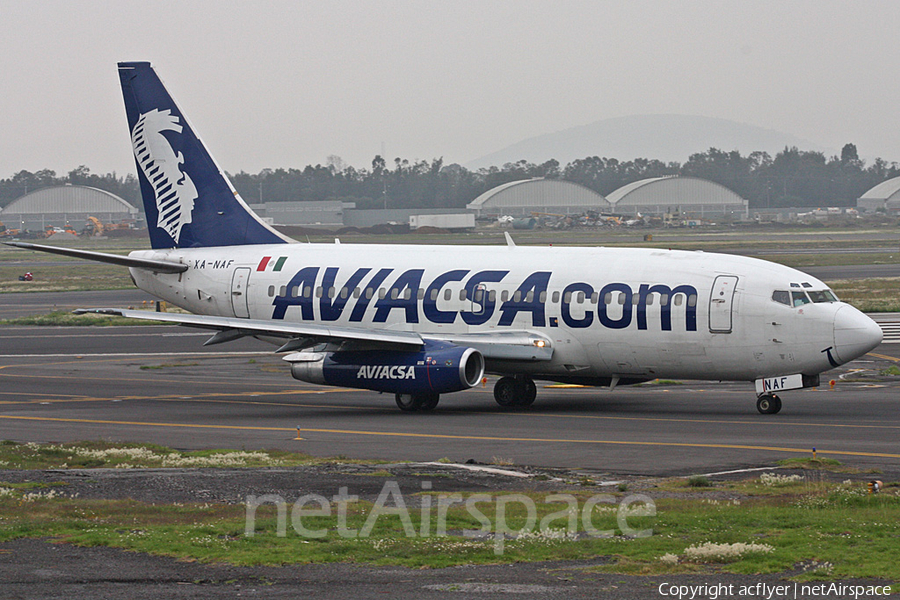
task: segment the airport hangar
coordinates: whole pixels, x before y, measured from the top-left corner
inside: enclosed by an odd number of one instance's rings
[[[8,228],[42,231],[48,226],[63,227],[68,224],[80,231],[87,221],[88,217],[94,217],[105,223],[135,222],[140,216],[139,210],[120,197],[104,190],[86,186],[65,185],[45,188],[29,193],[13,201],[0,211],[0,219]]]
[[[875,186],[862,195],[857,201],[857,208],[869,212],[874,212],[879,210],[883,210],[889,214],[895,214],[900,213],[900,177],[894,177]]]
[[[718,183],[691,177],[670,176],[645,179],[622,186],[605,197],[585,187],[566,181],[539,178],[511,182],[494,188],[482,194],[466,207],[480,216],[525,216],[535,213],[564,214],[580,214],[586,211],[624,215],[663,215],[676,212],[695,218],[740,220],[748,217],[748,202],[732,191]]]

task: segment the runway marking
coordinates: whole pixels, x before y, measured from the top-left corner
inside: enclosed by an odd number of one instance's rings
[[[128,337],[139,337],[143,338],[154,337],[195,337],[204,336],[209,337],[210,333],[171,333],[157,332],[153,333],[141,332],[135,332],[133,333],[105,333],[101,336],[105,339],[107,338]],[[95,334],[60,334],[56,332],[48,332],[47,338],[53,339],[74,338],[95,338],[102,337]],[[0,339],[33,339],[35,335],[0,335]]]
[[[18,401],[0,401],[0,405],[62,404],[84,402],[105,402],[135,400],[173,402],[198,402],[236,404],[243,404],[249,406],[281,406],[292,407],[299,406],[295,403],[252,402],[233,400],[218,400],[214,398],[231,397],[274,396],[307,395],[311,394],[344,393],[358,390],[338,388],[313,390],[253,391],[229,393],[210,393],[198,394],[187,397],[182,397],[176,394],[168,394],[157,396],[118,396],[104,397],[72,396],[68,398],[42,398]]]
[[[900,358],[893,357],[875,353],[871,352],[867,354],[870,356],[873,356],[877,358],[883,359],[895,362],[900,362]]]
[[[175,428],[189,428],[252,431],[264,431],[318,433],[363,436],[374,436],[478,441],[547,443],[644,446],[744,450],[766,451],[795,454],[809,454],[810,450],[806,448],[773,447],[745,445],[634,441],[544,438],[528,438],[419,433],[329,429],[223,425],[120,421],[91,419],[80,419],[7,415],[0,415],[0,419],[52,422]],[[871,457],[900,459],[900,454],[868,452],[819,448],[818,452],[822,454]]]
[[[394,412],[392,404],[362,405],[313,404],[292,402],[260,402],[220,399],[216,398],[264,396],[282,396],[355,392],[361,392],[365,390],[337,388],[324,388],[311,390],[251,391],[235,393],[225,393],[211,392],[182,397],[176,394],[167,394],[156,396],[119,396],[105,397],[73,396],[69,398],[45,398],[19,401],[0,401],[0,405],[26,405],[46,403],[58,404],[84,402],[104,402],[116,400],[138,400],[168,402],[184,402],[236,404],[251,406],[267,406],[288,407],[302,409],[325,409]],[[612,416],[575,414],[574,415],[534,412],[526,413],[520,412],[488,411],[480,414],[496,416],[518,416],[534,418],[581,419],[683,423],[698,423],[739,425],[748,426],[794,426],[850,429],[855,428],[900,430],[900,425],[883,425],[785,422],[787,421],[692,419]]]

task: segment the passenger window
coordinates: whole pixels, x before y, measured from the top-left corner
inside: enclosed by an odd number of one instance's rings
[[[684,296],[683,294],[676,294],[673,299],[673,302],[675,306],[681,306],[683,302]]]
[[[533,302],[534,294],[534,290],[527,292],[525,299],[525,301],[529,303]]]
[[[648,306],[652,306],[654,301],[654,294],[651,293],[646,296],[646,305]]]
[[[274,285],[270,285],[268,288],[268,296],[270,297],[274,297],[275,293],[275,287]]]
[[[772,295],[772,300],[787,306],[791,306],[790,293],[787,291],[775,290]]]
[[[624,307],[625,301],[625,294],[619,291],[617,300],[618,304],[623,305]],[[635,304],[636,303],[638,296],[633,296],[633,300]]]
[[[444,296],[444,300],[446,301],[450,301],[452,297],[452,290],[448,288],[448,289],[445,290]]]
[[[403,294],[403,299],[408,300],[412,299],[412,288],[407,287],[404,291]]]
[[[695,294],[691,294],[688,298],[688,306],[691,307],[695,307],[697,304],[697,295]]]
[[[585,295],[583,291],[579,291],[576,296],[576,302],[580,304],[584,302],[584,299]]]
[[[554,303],[558,303],[559,301],[560,296],[560,292],[555,290],[552,294],[552,302]]]
[[[496,290],[491,290],[489,293],[489,301],[492,303],[496,301]]]
[[[604,299],[604,304],[609,305],[613,304],[612,303],[612,294],[613,293],[609,292],[605,294]]]
[[[283,297],[287,297],[287,291],[286,286],[281,286],[279,292],[279,296]]]
[[[791,292],[793,305],[795,307],[801,306],[805,304],[810,303],[810,301],[804,292],[800,291],[795,291]]]
[[[521,301],[522,297],[522,293],[519,289],[514,293],[513,297],[513,301],[517,303]]]
[[[543,304],[546,303],[547,296],[547,292],[546,291],[542,291],[539,296],[539,302]]]
[[[509,291],[507,290],[503,290],[501,294],[501,302],[507,302],[509,298]]]
[[[421,300],[424,299],[425,295],[425,289],[423,288],[419,288],[417,292],[417,300]]]
[[[399,294],[399,290],[395,288],[393,288],[390,293],[390,297],[392,300],[396,300],[398,298]]]
[[[572,296],[572,292],[566,292],[564,296],[564,298],[563,302],[567,304],[571,303]]]
[[[303,297],[306,298],[310,298],[312,294],[312,287],[310,286],[305,286],[303,292]]]
[[[594,292],[591,296],[591,303],[596,304],[598,303],[599,299],[599,294],[598,292]]]
[[[431,301],[436,301],[438,296],[438,290],[436,289],[432,289],[431,292],[430,297]]]
[[[328,298],[333,299],[335,296],[335,287],[330,287],[329,286],[327,296],[328,294]]]
[[[371,300],[374,294],[373,288],[366,288],[365,293],[365,297],[367,300]]]
[[[467,297],[467,293],[466,289],[461,289],[459,293],[459,300],[461,301],[465,301]]]
[[[323,296],[323,291],[324,291],[322,286],[317,286],[315,294],[317,299],[318,298],[322,298]]]
[[[378,291],[378,296],[379,300],[383,300],[385,298],[386,294],[385,288],[379,288]]]
[[[353,291],[353,297],[357,299],[360,297],[360,293],[361,291],[359,287],[355,287]]]

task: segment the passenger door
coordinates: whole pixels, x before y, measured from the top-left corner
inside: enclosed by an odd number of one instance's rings
[[[235,317],[240,318],[249,318],[249,309],[247,287],[251,269],[244,267],[236,268],[233,275],[231,291],[232,304]]]
[[[738,276],[720,275],[714,281],[711,293],[709,307],[709,329],[711,333],[732,333],[732,316],[734,296],[738,280]]]

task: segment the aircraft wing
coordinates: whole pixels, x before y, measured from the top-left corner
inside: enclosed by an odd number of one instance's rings
[[[77,309],[74,314],[99,314],[172,323],[185,326],[218,331],[204,345],[218,344],[249,336],[284,338],[286,342],[275,352],[299,350],[321,344],[341,344],[344,350],[398,350],[418,351],[426,344],[422,334],[414,332],[277,321],[110,308],[93,309]],[[498,333],[447,335],[424,335],[429,339],[435,339],[477,349],[489,360],[520,361],[544,361],[552,358],[552,348],[549,341],[542,336],[526,332],[504,332]]]

